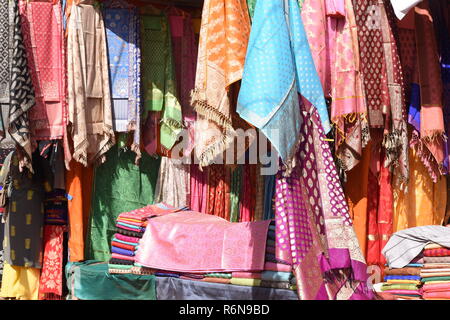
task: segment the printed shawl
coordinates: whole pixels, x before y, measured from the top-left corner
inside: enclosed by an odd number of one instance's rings
[[[152,139],[156,139],[165,154],[174,146],[183,127],[182,122],[182,112],[181,105],[178,99],[174,61],[172,53],[171,33],[168,18],[155,8],[150,7],[141,18],[142,54],[142,67],[145,115],[144,117],[149,119],[157,113],[161,120],[159,126],[158,138],[154,136]]]
[[[92,5],[92,0],[83,0],[77,5],[72,5],[70,19],[67,26],[68,76],[68,94],[69,126],[68,133],[73,141],[73,158],[85,166],[98,161],[105,162],[105,154],[115,142],[113,127],[111,99],[109,80],[105,28],[100,10]],[[66,164],[71,160],[66,158]]]
[[[20,165],[27,166],[32,173],[31,158],[32,148],[30,139],[30,135],[28,111],[35,105],[34,89],[29,72],[26,51],[22,35],[19,9],[17,1],[9,1],[3,0],[0,5],[0,11],[3,16],[1,20],[1,41],[2,51],[0,59],[2,68],[0,76],[0,103],[9,105],[8,119],[3,119],[2,130],[0,130],[0,139],[4,139],[8,133],[17,146],[21,147],[25,152],[25,156]],[[7,128],[3,125],[8,122]]]
[[[61,139],[64,133],[67,115],[67,107],[65,99],[65,64],[63,54],[65,53],[63,49],[64,42],[61,15],[61,3],[41,2],[20,0],[19,2],[24,42],[26,47],[29,69],[35,92],[36,106],[29,112],[30,124],[33,140],[52,139]]]
[[[236,133],[233,127],[233,110],[229,94],[229,90],[232,84],[240,80],[242,76],[250,31],[250,22],[246,0],[205,0],[203,7],[195,87],[192,97],[192,103],[197,113],[197,122],[196,132],[200,132],[195,138],[197,158],[201,167],[206,166],[225,150],[233,140]]]
[[[285,9],[281,1],[257,1],[249,43],[241,89],[239,93],[237,111],[242,118],[261,130],[268,138],[279,154],[282,160],[288,167],[288,172],[294,165],[295,152],[299,137],[300,127],[302,121],[298,106],[298,92],[318,109],[322,124],[327,133],[330,129],[327,110],[321,85],[311,55],[300,14],[300,10],[297,2],[293,0],[289,2],[289,14],[285,17]]]
[[[300,299],[367,299],[369,296],[366,285],[367,274],[366,265],[357,241],[334,163],[329,145],[325,140],[324,132],[320,125],[320,119],[316,110],[312,110],[311,117],[307,112],[303,112],[305,120],[301,128],[301,138],[298,151],[296,155],[298,163],[288,178],[284,174],[284,168],[277,174],[275,203],[276,213],[276,258],[283,261],[292,262]]]
[[[169,12],[169,19],[173,52],[175,65],[177,84],[177,90],[182,109],[183,125],[187,128],[189,137],[183,153],[186,157],[190,155],[194,147],[194,140],[195,134],[194,125],[196,118],[196,113],[191,104],[191,93],[195,86],[195,76],[198,52],[198,49],[190,15],[186,12],[172,7]]]
[[[105,18],[106,38],[107,39],[111,90],[113,109],[113,117],[114,131],[119,132],[133,132],[133,141],[131,145],[131,150],[137,153],[136,164],[141,157],[140,144],[141,123],[140,78],[141,59],[140,46],[140,29],[137,9],[131,7],[127,8],[116,8],[110,0],[109,3],[105,3],[103,14]]]
[[[355,16],[351,0],[323,0],[319,1],[305,0],[302,7],[302,17],[316,67],[326,95],[331,97],[331,120],[336,131],[336,156],[339,167],[346,171],[350,170],[358,163],[362,156],[362,150],[370,139],[367,110],[360,67],[359,49]]]

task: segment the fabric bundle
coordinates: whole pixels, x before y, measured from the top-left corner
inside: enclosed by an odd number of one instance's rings
[[[66,196],[65,190],[61,189],[55,189],[47,194],[44,202],[45,218],[45,224],[58,225],[67,225],[68,219],[68,206],[67,202],[68,200]]]
[[[389,293],[393,295],[398,298],[411,299],[416,298],[420,299],[422,295],[420,289],[421,285],[420,276],[421,271],[421,267],[408,266],[403,268],[393,269],[385,268],[384,272],[385,276],[384,278],[385,282],[382,284],[381,289],[384,292]]]
[[[424,259],[424,266],[421,271],[420,275],[424,284],[422,288],[423,292],[423,298],[426,300],[446,300],[450,299],[450,262],[438,262],[435,260],[431,263],[428,258],[443,258],[443,261],[449,261],[450,257],[450,248],[433,243],[426,246],[423,251]]]
[[[135,258],[134,258],[139,245],[140,240],[144,234],[147,224],[147,220],[154,217],[180,211],[186,209],[186,207],[175,207],[167,205],[163,203],[159,203],[147,206],[142,208],[119,214],[119,215],[116,221],[117,233],[112,237],[111,246],[112,257],[109,261],[108,265],[110,273],[132,273],[132,269],[134,265]]]

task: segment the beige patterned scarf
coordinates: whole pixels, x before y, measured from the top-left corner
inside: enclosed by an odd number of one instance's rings
[[[105,162],[104,155],[112,146],[115,142],[113,128],[111,99],[110,92],[106,46],[106,38],[103,20],[99,8],[93,6],[93,0],[83,0],[77,5],[72,5],[68,26],[68,37],[67,41],[68,53],[68,98],[69,122],[68,133],[73,141],[73,158],[86,166],[98,161]],[[66,164],[71,160],[66,159]]]

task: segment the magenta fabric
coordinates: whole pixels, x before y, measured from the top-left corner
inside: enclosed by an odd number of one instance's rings
[[[254,222],[232,223],[216,216],[192,211],[186,211],[150,219],[147,227],[136,254],[136,262],[147,267],[182,272],[221,272],[244,271],[258,271],[264,269],[265,249],[269,220]]]
[[[113,236],[119,240],[125,241],[126,242],[139,243],[139,238],[123,235],[119,233],[117,233]]]
[[[271,262],[265,262],[264,269],[265,270],[271,271],[286,272],[292,272],[292,266],[284,264]]]
[[[203,172],[199,169],[198,165],[194,164],[191,167],[190,175],[191,183],[191,200],[190,198],[191,210],[193,211],[205,213],[207,212],[207,208],[208,186],[207,182],[208,172],[208,167],[203,168]]]
[[[256,273],[252,272],[232,272],[232,277],[235,278],[253,279],[261,279],[261,274],[260,272]]]

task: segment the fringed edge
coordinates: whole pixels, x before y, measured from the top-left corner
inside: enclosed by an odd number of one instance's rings
[[[384,135],[383,139],[382,144],[385,150],[385,154],[386,158],[383,165],[387,168],[389,167],[396,168],[399,166],[399,159],[403,150],[402,149],[408,147],[401,142],[406,134],[406,123],[402,122],[401,128],[392,131]],[[408,189],[409,177],[404,175],[401,173],[395,175],[394,185],[398,188],[393,188],[407,193]]]
[[[97,156],[94,161],[96,167],[106,162],[106,153],[114,146],[116,142],[115,139],[115,135],[113,130],[111,126],[106,125],[105,124],[103,130],[104,134],[108,139],[105,145],[101,148],[97,154]]]
[[[289,177],[292,173],[297,164],[297,159],[296,155],[301,143],[304,141],[305,137],[300,134],[297,136],[295,143],[291,150],[287,160],[286,159],[285,166],[285,171],[283,171],[283,176],[285,177]]]
[[[432,154],[428,149],[422,139],[420,139],[420,134],[415,129],[412,133],[412,135],[410,143],[410,147],[414,149],[417,153],[417,155],[422,163],[425,167],[431,179],[432,179],[433,183],[437,183],[438,176],[440,172],[439,165]]]
[[[438,140],[442,139],[444,142],[447,141],[447,137],[444,130],[431,130],[427,131],[423,132],[425,133],[421,133],[421,138],[420,138],[422,141],[432,143]]]
[[[365,127],[369,128],[368,127],[368,116],[367,113],[360,112],[360,113],[356,112],[355,113],[351,113],[340,115],[340,116],[333,119],[332,119],[331,123],[331,127],[335,129],[336,135],[339,135],[340,139],[340,144],[336,146],[338,147],[346,141],[346,133],[339,128],[346,123],[352,124],[356,122],[365,123],[367,124]],[[363,140],[363,144],[366,143],[363,147],[367,144],[370,139],[364,142]],[[363,126],[360,127],[364,128]],[[370,138],[370,133],[369,136]]]
[[[166,126],[170,129],[171,129],[171,136],[175,138],[178,137],[180,131],[185,128],[181,120],[177,120],[170,118],[164,118],[160,120],[160,124],[164,124]]]
[[[232,129],[232,119],[220,112],[213,106],[209,104],[207,100],[206,95],[202,90],[198,89],[194,89],[191,93],[191,103],[195,111],[199,114],[203,116],[208,120],[214,122],[220,126],[226,129]]]
[[[135,153],[136,153],[135,161],[135,165],[139,166],[140,160],[142,157],[142,155],[139,144],[133,143],[132,144],[130,147],[131,151]]]
[[[87,155],[87,150],[88,142],[87,138],[86,138],[74,148],[73,159],[81,164],[86,167],[88,166]]]

